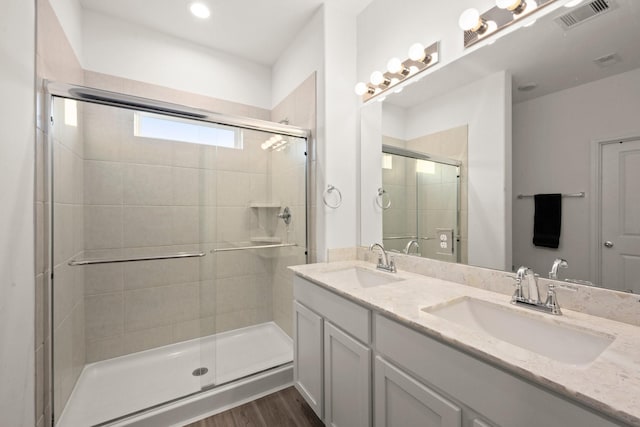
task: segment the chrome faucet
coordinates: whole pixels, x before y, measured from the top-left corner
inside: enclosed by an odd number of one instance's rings
[[[553,263],[551,271],[549,273],[549,278],[554,280],[558,280],[558,269],[561,268],[567,268],[568,264],[566,260],[558,258],[556,258]]]
[[[415,246],[416,248],[416,254],[418,254],[419,256],[420,246],[417,240],[410,240],[405,247],[403,252],[408,255],[410,251],[412,246]]]
[[[537,280],[538,276],[529,267],[521,266],[517,271],[515,278],[516,284],[516,289],[511,299],[511,303],[517,305],[522,305],[526,307],[550,313],[556,315],[562,314],[557,299],[555,291],[555,285],[550,284],[548,288],[546,301],[542,302],[540,299]],[[526,280],[528,295],[525,297],[523,290],[523,282]]]
[[[383,270],[389,272],[395,273],[397,270],[393,259],[389,260],[387,253],[384,248],[382,244],[378,243],[374,243],[370,245],[369,250],[372,251],[377,246],[380,250],[381,253],[378,259],[377,269]]]

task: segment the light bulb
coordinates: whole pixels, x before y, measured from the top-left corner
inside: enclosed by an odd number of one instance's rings
[[[462,30],[467,31],[474,31],[478,29],[482,25],[482,21],[480,19],[480,14],[477,9],[471,8],[464,11],[460,16],[459,21],[459,25]]]
[[[361,96],[365,94],[369,91],[368,87],[365,82],[360,82],[356,84],[355,89],[355,93],[359,96]]]
[[[419,61],[417,62],[424,60],[425,56],[424,47],[422,44],[418,43],[414,43],[414,44],[410,46],[408,54],[409,58],[414,61]]]
[[[496,0],[496,5],[498,8],[505,9],[512,11],[515,9],[519,7],[522,2],[522,0]]]
[[[384,75],[379,71],[375,71],[370,75],[370,80],[372,84],[377,86],[382,84],[385,80]]]
[[[564,5],[564,7],[569,8],[576,6],[582,3],[584,1],[582,0],[572,0],[568,2]]]
[[[210,16],[210,12],[209,8],[203,3],[197,2],[196,3],[192,3],[190,6],[190,10],[193,15],[199,18],[204,19],[208,18]]]
[[[402,63],[399,58],[394,57],[389,60],[387,64],[387,69],[390,73],[397,74],[401,72],[404,68]]]

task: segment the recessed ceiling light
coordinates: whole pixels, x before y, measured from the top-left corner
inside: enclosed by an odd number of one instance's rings
[[[210,15],[210,11],[208,7],[203,3],[197,2],[190,4],[190,10],[193,15],[199,18],[204,19],[208,18]]]

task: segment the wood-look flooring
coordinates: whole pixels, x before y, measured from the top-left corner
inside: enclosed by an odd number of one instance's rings
[[[288,388],[232,409],[193,423],[185,427],[306,427],[321,427],[325,426],[294,387]]]

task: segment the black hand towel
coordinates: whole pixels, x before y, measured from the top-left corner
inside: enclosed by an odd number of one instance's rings
[[[561,230],[562,198],[562,194],[534,194],[535,205],[534,226],[533,245],[551,248],[558,248]]]

